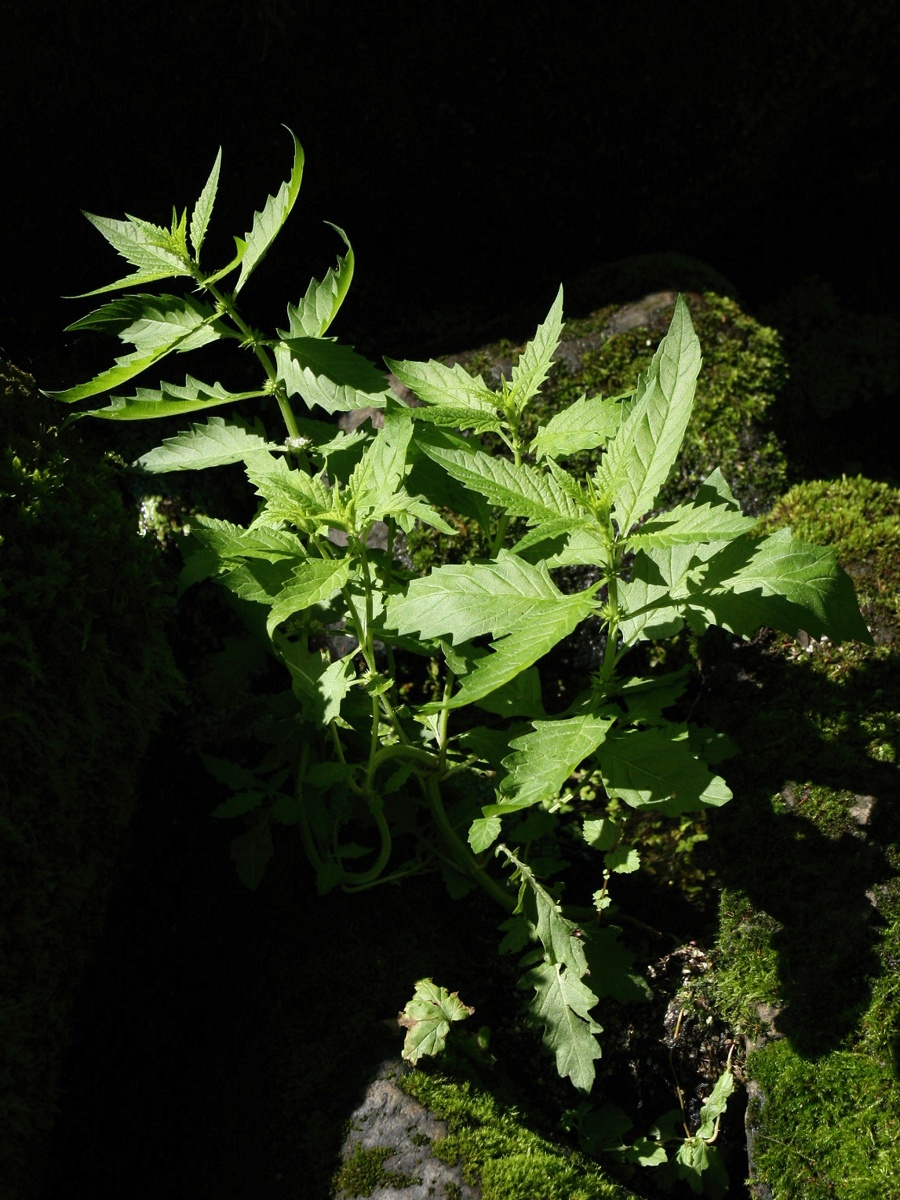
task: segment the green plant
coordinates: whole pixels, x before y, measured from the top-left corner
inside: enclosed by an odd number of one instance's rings
[[[691,411],[702,354],[682,299],[648,369],[625,396],[581,396],[535,428],[528,413],[552,365],[562,330],[562,292],[498,392],[463,370],[432,362],[388,361],[390,369],[422,402],[413,409],[400,403],[374,366],[327,334],[353,277],[353,251],[341,231],[348,252],[288,310],[288,327],[268,337],[250,327],[236,299],[285,222],[299,191],[304,157],[296,139],[292,175],[266,204],[226,267],[206,274],[199,261],[217,190],[219,156],[191,216],[174,214],[169,230],[139,219],[88,218],[137,271],[90,295],[183,276],[202,297],[134,293],[107,303],[70,328],[111,331],[134,349],[90,382],[54,395],[69,404],[107,393],[178,353],[230,339],[255,355],[264,379],[254,391],[232,392],[188,375],[183,385],[162,384],[79,414],[122,421],[194,413],[254,399],[278,405],[287,436],[272,437],[259,419],[209,417],[140,457],[134,466],[153,473],[241,463],[261,503],[246,527],[211,517],[192,518],[182,588],[212,577],[237,597],[290,679],[290,688],[271,699],[264,724],[267,752],[249,764],[211,758],[212,769],[236,792],[217,812],[246,821],[235,850],[244,879],[255,886],[272,851],[271,824],[296,825],[321,887],[357,891],[437,865],[455,891],[479,885],[506,911],[502,950],[520,955],[526,1003],[562,1076],[588,1093],[600,1053],[595,1009],[601,997],[636,997],[643,991],[620,939],[608,886],[613,875],[638,869],[640,849],[629,840],[629,810],[676,816],[728,801],[730,789],[707,765],[728,751],[713,731],[691,728],[678,708],[689,674],[659,673],[641,659],[642,643],[715,624],[745,638],[763,624],[816,637],[869,640],[850,582],[830,552],[796,541],[786,529],[758,540],[719,470],[711,472],[692,500],[657,513],[655,499],[677,461]],[[398,550],[418,522],[454,534],[445,512],[477,525],[489,551],[482,561],[436,567],[413,578]],[[541,672],[559,644],[589,621],[600,623],[603,665],[558,712],[545,709]],[[596,850],[594,881],[576,906],[563,905],[557,875],[578,845]],[[294,414],[296,400],[331,413],[365,408],[370,424],[351,433]],[[568,790],[575,771],[596,771],[604,794],[589,807]],[[589,567],[595,580],[579,590],[561,591],[553,571]],[[562,464],[585,449],[604,450],[598,468],[583,478]],[[484,436],[500,439],[505,456],[485,452]]]

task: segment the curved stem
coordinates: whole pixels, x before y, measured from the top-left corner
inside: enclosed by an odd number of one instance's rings
[[[471,851],[460,839],[449,820],[441,798],[439,785],[436,777],[432,776],[422,782],[435,822],[446,844],[451,851],[456,868],[475,882],[508,912],[512,913],[516,906],[516,900],[479,865]]]

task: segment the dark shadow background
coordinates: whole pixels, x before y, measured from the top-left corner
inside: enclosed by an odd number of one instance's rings
[[[307,0],[158,0],[154,4],[69,5],[0,0],[4,176],[0,205],[6,245],[0,345],[41,377],[65,325],[84,309],[57,299],[107,282],[118,261],[78,209],[119,217],[125,211],[159,221],[196,200],[220,143],[225,156],[209,260],[223,256],[289,170],[291,145],[280,123],[293,127],[307,153],[306,177],[295,214],[245,296],[260,326],[276,321],[341,247],[323,220],[344,226],[357,252],[357,275],[339,330],[374,352],[402,356],[458,349],[491,335],[525,333],[546,313],[559,282],[626,256],[675,250],[705,260],[730,279],[751,310],[811,272],[830,280],[842,302],[862,312],[894,307],[897,252],[898,59],[900,20],[892,0],[674,6],[585,3],[511,6],[488,0],[474,6],[394,0],[375,6]]]

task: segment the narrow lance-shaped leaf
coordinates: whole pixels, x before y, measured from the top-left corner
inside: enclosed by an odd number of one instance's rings
[[[141,274],[165,272],[169,276],[190,275],[190,267],[180,256],[165,246],[166,232],[157,226],[131,218],[124,221],[112,218],[105,218],[84,211],[85,216],[126,261],[138,268]]]
[[[231,393],[220,384],[206,385],[188,374],[184,385],[163,383],[159,389],[138,388],[134,397],[110,396],[110,407],[89,410],[77,415],[116,420],[140,420],[188,414],[266,395],[263,390],[243,393]]]
[[[312,280],[303,298],[297,306],[288,305],[289,332],[279,332],[280,337],[305,337],[320,338],[327,332],[343,302],[353,277],[355,260],[351,245],[344,231],[336,225],[332,225],[347,247],[347,255],[338,258],[337,267],[329,269],[321,281]]]
[[[223,336],[215,311],[188,297],[159,296],[124,298],[105,307],[92,315],[96,323],[121,324],[118,335],[124,341],[133,343],[136,348],[133,353],[116,359],[116,365],[101,373],[92,380],[61,392],[46,393],[68,404],[109,391],[142,373],[172,352],[189,350]],[[129,314],[133,319],[125,325]]]
[[[385,359],[386,364],[399,380],[427,405],[435,410],[422,413],[422,418],[441,423],[448,423],[455,427],[499,430],[503,426],[497,411],[500,397],[486,386],[481,376],[472,376],[459,364],[449,367],[442,363],[432,360],[426,363]]]
[[[597,487],[609,493],[620,535],[627,535],[633,525],[650,510],[678,455],[692,410],[696,381],[702,361],[699,342],[693,330],[688,309],[683,298],[679,296],[668,332],[660,344],[647,375],[640,380],[634,405],[609,446],[597,472]]]
[[[298,196],[303,173],[304,155],[298,140],[292,131],[288,130],[294,145],[294,161],[289,179],[282,184],[275,196],[269,196],[263,210],[255,213],[251,229],[245,236],[245,248],[241,260],[241,271],[234,292],[235,297],[241,291],[248,278],[264,257],[290,213]]]
[[[222,155],[222,151],[220,147],[206,183],[193,209],[190,225],[190,238],[198,263],[202,245],[206,234],[216,198]]]
[[[550,475],[523,464],[518,465],[506,459],[496,458],[482,452],[449,448],[423,441],[422,447],[427,455],[467,488],[484,496],[491,504],[502,508],[511,516],[525,517],[531,522],[555,521],[561,517],[574,518],[587,517],[588,512]]]
[[[562,334],[563,288],[561,287],[546,319],[538,328],[534,338],[526,346],[511,372],[513,394],[517,411],[522,412],[529,400],[534,397],[547,377]]]

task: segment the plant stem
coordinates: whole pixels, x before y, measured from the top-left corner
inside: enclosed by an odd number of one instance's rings
[[[513,912],[516,906],[516,900],[478,864],[473,854],[460,839],[450,822],[443,804],[438,779],[432,776],[422,780],[423,788],[437,826],[450,850],[457,869],[474,881],[508,912]]]

